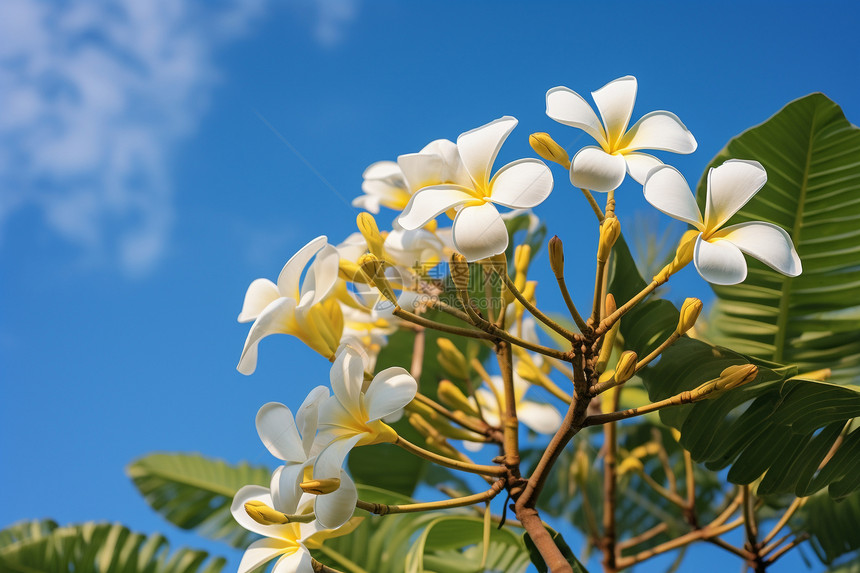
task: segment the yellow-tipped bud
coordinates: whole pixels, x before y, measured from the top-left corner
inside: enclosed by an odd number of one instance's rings
[[[634,457],[627,457],[618,465],[617,470],[618,475],[624,475],[630,473],[634,473],[644,471],[644,465],[638,458]]]
[[[254,500],[244,503],[244,508],[247,514],[255,521],[263,525],[285,524],[289,522],[285,514],[277,511],[260,501]]]
[[[739,365],[731,366],[723,370],[718,378],[707,382],[703,384],[691,391],[692,401],[696,401],[715,398],[727,391],[738,387],[752,381],[757,377],[758,371],[756,366],[752,364]]]
[[[636,352],[627,350],[621,354],[615,369],[615,380],[616,384],[624,383],[634,375],[638,358]]]
[[[413,413],[428,420],[434,420],[438,418],[438,414],[430,407],[417,400],[413,400],[404,407],[407,412]]]
[[[339,277],[348,282],[367,284],[369,280],[367,276],[362,271],[358,264],[344,259],[340,259],[339,264]]]
[[[670,432],[672,436],[675,440],[676,442],[680,442],[681,438],[681,432],[675,428],[674,427],[670,427]]]
[[[397,299],[392,287],[384,273],[384,265],[374,254],[365,254],[358,260],[358,265],[373,285],[377,287],[386,299],[396,305],[398,304]]]
[[[548,247],[550,266],[554,274],[558,279],[564,276],[564,261],[563,244],[557,235],[551,238],[548,243]]]
[[[567,152],[557,143],[552,139],[550,135],[544,132],[538,132],[529,135],[529,142],[531,146],[539,156],[548,161],[554,162],[562,166],[566,169],[570,169],[570,160]]]
[[[374,218],[370,213],[362,212],[357,217],[357,225],[360,232],[365,239],[369,251],[380,258],[384,258],[383,249],[384,239],[381,234]]]
[[[609,293],[606,296],[604,305],[605,309],[605,315],[607,316],[613,313],[617,310],[617,304],[613,294]]]
[[[586,482],[590,468],[590,465],[587,453],[581,448],[576,451],[572,467],[571,475],[576,482],[581,485]]]
[[[454,410],[461,411],[472,416],[479,417],[478,413],[464,393],[455,385],[451,382],[447,380],[442,380],[439,384],[437,390],[437,395],[440,402]]]
[[[464,256],[456,253],[452,255],[450,266],[450,272],[455,288],[462,291],[467,291],[469,286],[469,277],[470,273],[469,266]]]
[[[701,300],[697,298],[687,298],[684,302],[680,311],[680,315],[678,325],[676,329],[677,334],[681,335],[685,333],[694,326],[703,308],[703,304]]]
[[[612,247],[615,243],[620,235],[620,223],[616,217],[608,217],[602,222],[600,229],[600,236],[597,257],[598,261],[605,261],[607,260]]]
[[[659,445],[654,442],[650,442],[636,447],[630,451],[630,456],[641,459],[645,457],[650,456],[657,455],[659,452]]]
[[[699,235],[699,231],[693,230],[687,230],[684,234],[679,242],[673,261],[664,267],[653,279],[661,284],[667,281],[669,277],[687,265],[692,260],[695,246],[696,239]]]
[[[452,376],[458,379],[464,379],[468,378],[470,371],[466,358],[454,344],[451,340],[441,337],[437,339],[437,343],[439,350],[437,357],[439,364]]]
[[[610,359],[620,326],[621,321],[619,318],[611,327],[604,337],[595,367],[596,371],[600,373],[604,372]]]
[[[300,488],[306,493],[317,495],[323,495],[331,493],[337,490],[340,486],[341,480],[338,478],[325,478],[327,479],[311,480],[300,482]]]
[[[528,271],[529,264],[531,259],[531,247],[525,243],[517,246],[514,252],[514,266],[516,273],[526,275]]]

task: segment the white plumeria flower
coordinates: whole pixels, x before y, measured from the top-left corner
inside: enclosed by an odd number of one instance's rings
[[[231,505],[231,512],[235,520],[244,528],[265,538],[253,542],[246,550],[238,567],[238,573],[248,573],[280,556],[271,573],[314,573],[312,558],[309,549],[319,548],[322,540],[347,534],[354,529],[354,525],[348,524],[335,532],[325,528],[318,522],[264,525],[251,518],[245,510],[245,504],[249,502],[260,502],[273,508],[273,498],[268,489],[260,486],[250,485],[241,488],[236,494]],[[302,514],[310,512],[314,496],[304,495],[294,503]]]
[[[456,144],[448,140],[442,139],[431,142],[418,153],[401,155],[396,162],[384,161],[377,162],[368,167],[363,174],[362,190],[365,194],[354,199],[352,205],[375,214],[379,212],[381,206],[400,211],[406,206],[414,192],[426,186],[447,183],[463,183],[468,181],[468,176],[458,154]]]
[[[751,255],[781,273],[791,277],[800,275],[802,268],[801,262],[788,233],[779,226],[764,222],[745,222],[723,228],[724,224],[763,187],[767,179],[766,170],[756,161],[731,159],[708,172],[705,216],[702,216],[692,191],[683,176],[672,166],[660,166],[649,173],[644,188],[645,199],[659,210],[672,217],[691,224],[700,232],[696,239],[693,260],[700,275],[708,282],[720,285],[740,284],[747,276],[747,267],[743,253]]]
[[[339,476],[346,457],[352,447],[397,441],[397,433],[383,421],[398,417],[417,392],[417,382],[405,369],[398,367],[388,368],[378,373],[363,392],[364,362],[360,353],[348,346],[341,349],[330,371],[330,378],[333,395],[322,402],[320,408],[319,423],[320,431],[318,439],[329,444],[319,453],[313,467],[313,479],[326,479]],[[346,521],[354,510],[354,501],[351,507],[343,506],[339,519]],[[339,488],[354,487],[352,482],[342,483]],[[337,524],[335,519],[324,524],[331,527]]]
[[[469,181],[458,184],[441,184],[422,188],[413,194],[398,222],[405,229],[418,229],[449,209],[459,209],[453,223],[453,239],[456,249],[471,262],[504,252],[508,244],[508,233],[495,204],[516,209],[532,208],[546,199],[552,190],[553,180],[549,168],[538,159],[522,159],[505,165],[491,178],[490,173],[500,147],[517,124],[517,119],[506,116],[462,134],[456,139],[459,155],[469,175]]]
[[[258,279],[252,282],[247,291],[242,310],[238,317],[239,322],[254,321],[245,343],[237,369],[245,375],[255,372],[257,360],[257,347],[261,339],[271,334],[281,333],[296,336],[317,352],[327,357],[333,356],[341,335],[342,321],[338,325],[340,308],[334,300],[330,304],[325,301],[335,284],[338,276],[338,254],[336,249],[328,244],[325,235],[312,240],[298,251],[283,267],[276,284],[267,279]],[[314,260],[303,281],[301,276],[305,268],[314,256]]]
[[[270,483],[274,509],[287,514],[295,514],[302,492],[299,484],[307,478],[316,456],[326,444],[315,439],[317,428],[319,405],[330,395],[326,387],[319,386],[312,390],[297,412],[294,420],[290,409],[280,403],[272,402],[261,407],[256,417],[257,431],[266,448],[276,457],[286,463],[274,472]],[[357,499],[356,491],[348,474],[343,470],[339,476],[342,486],[332,493],[314,497],[314,511],[318,520],[327,527],[337,527],[347,520],[339,521],[344,506],[354,507]]]
[[[608,192],[620,186],[627,172],[640,184],[644,182],[649,170],[663,163],[655,157],[637,150],[649,149],[688,154],[696,150],[697,141],[677,116],[667,111],[657,111],[646,114],[628,130],[637,92],[637,79],[632,76],[626,76],[612,81],[592,94],[603,122],[601,122],[589,104],[580,95],[566,87],[556,87],[549,90],[546,96],[546,114],[557,122],[584,130],[598,142],[601,147],[587,146],[576,153],[571,161],[570,176],[573,186],[600,192]]]
[[[562,423],[562,416],[554,406],[548,404],[526,399],[525,394],[531,385],[519,376],[514,368],[513,376],[514,390],[518,420],[527,427],[540,434],[552,434],[556,432]],[[504,384],[501,376],[491,376],[492,385],[490,389],[482,387],[476,390],[473,398],[480,406],[480,410],[486,422],[492,426],[500,427],[502,422],[502,412],[499,405],[504,399]],[[482,447],[482,443],[464,442],[464,446],[471,451],[479,451]]]

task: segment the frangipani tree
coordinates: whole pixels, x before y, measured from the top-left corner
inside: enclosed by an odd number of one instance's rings
[[[288,261],[276,283],[263,278],[251,283],[239,320],[253,323],[238,369],[250,375],[257,358],[277,347],[261,340],[268,334],[289,333],[328,359],[330,387],[318,387],[306,398],[274,395],[257,416],[257,430],[277,469],[232,466],[193,456],[153,454],[132,464],[128,472],[150,504],[172,522],[247,549],[241,573],[272,563],[275,572],[524,571],[531,562],[539,571],[582,572],[590,551],[599,550],[604,572],[623,570],[700,541],[714,544],[756,571],[767,571],[788,551],[808,543],[828,565],[860,549],[857,528],[847,527],[860,510],[856,416],[860,415],[857,270],[860,266],[860,161],[860,133],[827,98],[816,94],[792,103],[766,123],[739,136],[707,168],[695,196],[679,171],[641,149],[693,153],[697,140],[673,113],[653,111],[629,127],[638,84],[628,75],[593,93],[601,119],[576,92],[559,86],[545,95],[549,117],[587,132],[600,144],[568,154],[548,133],[528,137],[538,156],[565,169],[560,179],[544,161],[525,157],[494,171],[495,156],[518,122],[509,115],[394,160],[374,163],[365,171],[357,230],[336,248],[319,236]],[[615,191],[629,173],[653,207],[692,226],[653,276],[641,276],[622,236]],[[595,216],[596,263],[562,244],[587,230],[559,229],[546,246],[555,286],[533,280],[544,230],[535,217],[552,191],[571,209],[582,208],[580,197],[568,192],[566,179],[580,188]],[[703,301],[689,297],[678,309],[657,290],[690,263],[715,287],[716,300],[703,326]],[[51,527],[12,532],[32,548],[51,544]],[[565,318],[550,312],[543,301],[550,289],[564,299]],[[573,551],[562,537],[573,526],[585,534],[586,548]],[[411,498],[420,483],[438,486],[439,497],[428,501]],[[578,308],[571,293],[594,288],[589,307]],[[0,553],[0,563],[25,563],[28,553]],[[392,229],[382,230],[373,215],[391,209]],[[546,524],[564,524],[560,534]]]

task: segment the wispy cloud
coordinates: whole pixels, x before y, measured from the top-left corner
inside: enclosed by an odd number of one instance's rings
[[[314,36],[318,43],[327,48],[333,47],[341,43],[345,36],[348,25],[355,19],[358,9],[358,0],[315,0],[315,7],[317,12]]]
[[[213,57],[219,47],[246,32],[250,22],[262,11],[264,0],[227,0],[216,4],[170,0],[53,3],[30,0],[3,0],[0,7],[0,234],[3,238],[3,223],[25,206],[38,208],[48,226],[61,237],[82,247],[82,252],[119,264],[124,271],[135,276],[152,268],[164,254],[174,217],[169,158],[177,142],[195,130],[217,76]]]

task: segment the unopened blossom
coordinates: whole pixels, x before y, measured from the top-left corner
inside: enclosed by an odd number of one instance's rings
[[[630,75],[610,82],[592,94],[602,121],[582,96],[566,87],[556,87],[549,90],[546,96],[546,112],[549,117],[563,124],[582,129],[597,141],[599,146],[586,146],[576,153],[571,161],[570,176],[572,184],[581,188],[601,192],[608,192],[620,186],[628,172],[638,183],[643,183],[649,171],[663,163],[657,158],[639,150],[650,149],[685,154],[694,152],[698,142],[677,116],[667,111],[656,111],[646,114],[628,130],[637,92],[637,79]]]
[[[549,168],[538,159],[523,159],[507,164],[491,177],[492,167],[500,148],[518,122],[514,117],[506,116],[462,134],[457,138],[457,150],[469,176],[468,182],[433,185],[420,189],[413,194],[398,221],[405,230],[418,229],[446,211],[456,210],[453,226],[453,241],[456,249],[471,262],[504,252],[508,244],[507,229],[496,207],[500,205],[514,209],[526,209],[534,207],[544,201],[552,191],[553,181]]]
[[[283,404],[272,402],[261,407],[256,417],[256,427],[262,442],[273,455],[285,463],[273,473],[271,483],[272,507],[278,511],[288,514],[296,513],[298,501],[303,493],[299,485],[310,473],[310,469],[318,454],[326,444],[316,439],[319,406],[329,395],[328,388],[320,386],[313,389],[298,410],[294,419],[290,410]],[[314,497],[314,511],[318,520],[327,527],[337,527],[346,520],[340,521],[342,506],[354,506],[357,498],[355,489],[348,474],[342,470],[339,477],[342,487],[331,493]]]
[[[431,142],[418,153],[400,155],[396,161],[380,161],[368,166],[363,175],[362,190],[364,194],[354,199],[352,205],[376,214],[382,206],[399,211],[406,206],[414,192],[426,186],[447,183],[463,183],[468,181],[468,176],[458,154],[457,147],[452,141],[442,139]]]
[[[728,220],[750,200],[766,183],[767,173],[758,161],[732,159],[708,171],[705,213],[703,217],[691,189],[678,170],[669,166],[662,166],[650,172],[644,186],[645,199],[665,214],[690,224],[699,231],[694,248],[693,260],[699,273],[705,280],[714,284],[727,285],[741,283],[747,276],[747,266],[743,253],[750,255],[783,274],[794,277],[801,273],[802,265],[789,234],[779,226],[765,222],[746,222],[724,227]]]
[[[354,524],[347,524],[338,531],[332,531],[324,527],[317,521],[306,523],[292,523],[264,525],[252,519],[245,509],[247,503],[261,503],[273,509],[273,499],[269,489],[260,486],[250,485],[241,488],[236,494],[231,505],[231,512],[235,520],[244,528],[263,537],[250,545],[246,550],[238,567],[238,573],[248,573],[279,557],[271,573],[313,573],[312,557],[309,550],[318,548],[322,540],[350,533],[354,528]],[[305,495],[291,504],[297,507],[300,514],[309,513],[313,504],[313,496]]]
[[[383,370],[377,374],[363,392],[365,364],[362,356],[356,349],[346,346],[340,350],[330,371],[330,379],[333,395],[320,404],[318,440],[328,444],[318,455],[313,467],[313,479],[327,479],[341,475],[344,461],[352,447],[397,441],[397,433],[382,419],[391,420],[400,416],[404,407],[414,398],[417,391],[417,382],[404,368],[394,367]],[[354,509],[354,501],[351,507],[344,504],[337,516],[322,521],[325,525],[332,527],[349,519]],[[355,487],[351,482],[341,483],[340,488]]]
[[[252,282],[247,291],[242,310],[238,318],[239,322],[254,322],[246,340],[237,369],[244,374],[254,373],[257,360],[257,347],[261,339],[271,334],[281,333],[296,336],[310,347],[324,356],[331,357],[339,343],[343,326],[339,304],[335,301],[326,299],[334,286],[338,275],[338,254],[335,248],[327,244],[326,236],[320,236],[309,242],[288,261],[281,271],[276,284],[267,279],[258,279]],[[302,282],[301,275],[312,258],[315,258]]]

